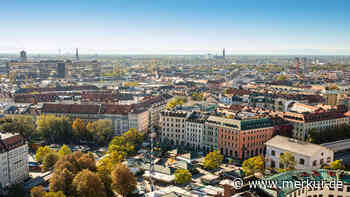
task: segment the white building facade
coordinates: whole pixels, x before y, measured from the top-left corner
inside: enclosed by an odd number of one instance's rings
[[[285,137],[281,136],[276,136],[271,139],[265,143],[266,147],[266,151],[265,158],[267,159],[266,163],[266,167],[275,168],[284,168],[283,164],[280,163],[280,156],[287,152],[291,153],[294,157],[296,165],[295,169],[313,170],[321,168],[323,165],[328,164],[333,161],[334,157],[334,152],[328,148],[318,145]]]
[[[0,133],[0,190],[9,185],[21,182],[28,178],[29,174],[28,157],[28,146],[23,137],[17,134]]]

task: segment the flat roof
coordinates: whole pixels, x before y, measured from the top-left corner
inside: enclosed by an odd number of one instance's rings
[[[271,146],[277,148],[282,149],[286,151],[303,155],[312,156],[316,153],[322,150],[325,151],[331,151],[331,150],[323,146],[310,143],[309,142],[301,141],[295,139],[277,135],[265,143],[267,146]]]

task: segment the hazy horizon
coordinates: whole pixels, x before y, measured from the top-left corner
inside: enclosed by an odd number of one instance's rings
[[[350,7],[350,2],[345,0],[325,1],[313,0],[305,1],[301,0],[289,1],[268,0],[264,1],[254,0],[245,2],[224,0],[214,2],[205,0],[151,1],[102,0],[98,1],[76,0],[48,1],[40,0],[34,1],[20,0],[2,1],[0,16],[2,18],[0,38],[0,53],[17,53],[24,48],[29,54],[42,53],[56,54],[75,53],[75,48],[79,48],[80,54],[208,54],[221,54],[222,48],[226,48],[226,54],[259,54],[263,55],[274,54],[296,55],[300,54],[319,55],[345,55],[350,54],[350,47],[349,26],[350,16],[347,11]]]

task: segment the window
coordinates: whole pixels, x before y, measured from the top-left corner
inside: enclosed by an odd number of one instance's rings
[[[334,197],[334,195],[330,195],[327,197]]]
[[[302,157],[299,161],[300,164],[303,165],[305,164],[305,161]]]
[[[347,186],[347,192],[350,192],[350,186]]]
[[[317,160],[314,160],[313,162],[313,166],[316,166],[317,164]]]
[[[338,187],[338,191],[342,191],[341,192],[343,191],[343,187]]]
[[[275,156],[275,151],[273,149],[271,152],[272,157],[273,156]]]
[[[276,164],[274,160],[271,160],[271,168],[275,168],[276,166]]]

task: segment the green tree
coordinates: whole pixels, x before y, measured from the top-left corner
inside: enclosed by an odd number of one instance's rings
[[[342,161],[340,160],[336,160],[330,163],[330,169],[335,170],[344,170],[345,168],[345,167]]]
[[[48,153],[44,158],[43,163],[42,161],[43,165],[43,171],[47,171],[51,169],[59,159],[59,155],[55,152],[50,152],[52,153]]]
[[[177,170],[176,170],[174,174],[175,176],[175,182],[178,184],[186,184],[191,182],[192,178],[192,174],[186,169],[179,169]]]
[[[113,131],[112,122],[109,120],[96,120],[98,121],[90,122],[88,123],[86,127],[93,139],[97,144],[103,144],[111,139],[114,133]]]
[[[35,186],[37,187],[33,187],[30,192],[30,197],[44,197],[45,193],[46,193],[44,187],[42,186]]]
[[[277,78],[278,81],[283,81],[287,79],[288,78],[284,75],[281,75],[277,76]]]
[[[41,164],[46,156],[47,155],[50,153],[54,153],[55,151],[47,146],[42,146],[44,147],[39,147],[36,152],[35,157],[36,161],[40,162]]]
[[[180,97],[176,97],[172,99],[167,103],[166,109],[170,109],[174,108],[178,105],[183,105],[186,101],[186,99]]]
[[[257,156],[250,158],[244,161],[242,165],[243,172],[247,175],[253,175],[253,174],[258,172],[262,172],[264,167],[264,161],[262,157],[260,156]]]
[[[64,156],[70,154],[72,154],[72,152],[70,148],[66,145],[63,145],[58,152],[58,153],[60,156]]]
[[[129,141],[128,142],[124,136],[115,136],[111,141],[108,148],[109,153],[114,152],[124,153],[127,154],[131,154],[135,152],[135,147],[133,143]]]
[[[205,168],[210,169],[214,169],[218,168],[221,164],[223,160],[223,155],[222,155],[216,150],[214,151],[209,153],[205,156],[203,165],[204,165]]]
[[[69,118],[65,116],[60,116],[58,117],[54,115],[42,115],[38,117],[37,122],[37,129],[40,134],[47,142],[54,143],[69,142],[73,141],[73,137],[72,124]]]
[[[136,129],[135,128],[131,128],[131,129],[123,134],[124,139],[126,142],[130,142],[132,144],[136,147],[139,147],[142,143],[144,139],[144,135]]]
[[[35,123],[33,118],[32,117],[22,116],[17,116],[13,117],[6,117],[1,119],[0,122],[0,130],[10,133],[18,133],[25,137],[28,141],[29,140],[34,136],[35,132]]]
[[[112,173],[112,188],[120,195],[124,197],[125,197],[133,193],[136,189],[136,183],[137,185],[136,179],[132,172],[130,171],[128,167],[122,164],[117,164],[115,168]]]
[[[294,156],[289,152],[285,152],[285,153],[280,155],[279,160],[281,165],[282,163],[283,167],[282,169],[286,171],[293,170],[295,169],[296,162]]]
[[[84,170],[83,170],[77,174],[73,181],[73,185],[75,188],[78,194],[78,196],[87,197],[94,197],[98,196],[101,197],[105,197],[106,195],[104,185],[98,175],[86,169]]]

